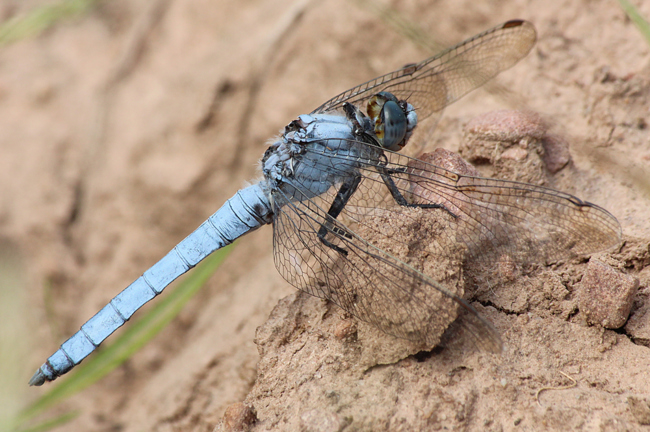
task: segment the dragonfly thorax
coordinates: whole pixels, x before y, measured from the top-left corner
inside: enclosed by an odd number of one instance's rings
[[[262,171],[266,178],[280,181],[295,174],[296,165],[300,159],[300,157],[306,150],[305,146],[321,145],[329,149],[344,146],[355,139],[354,125],[344,114],[313,114],[311,115],[301,115],[285,127],[284,132],[278,138],[267,150],[262,159]]]
[[[262,169],[266,178],[277,182],[295,174],[295,167],[300,155],[304,153],[305,147],[323,145],[326,152],[352,148],[352,142],[361,142],[393,151],[399,151],[405,146],[417,124],[418,119],[414,106],[403,100],[399,100],[391,93],[383,91],[376,94],[367,101],[365,113],[355,105],[348,103],[343,104],[343,112],[323,113],[315,113],[300,116],[286,126],[284,132],[267,150],[262,160]]]
[[[370,120],[362,114],[363,127],[341,112],[335,114],[319,114],[301,115],[295,120],[286,126],[284,133],[268,148],[262,159],[262,170],[265,177],[272,189],[297,181],[303,183],[309,191],[308,196],[317,196],[326,190],[334,179],[329,179],[326,171],[319,167],[326,162],[331,155],[347,155],[353,158],[357,151],[353,143],[366,139],[366,144],[372,143],[367,133],[371,130]],[[360,126],[363,130],[359,131]]]

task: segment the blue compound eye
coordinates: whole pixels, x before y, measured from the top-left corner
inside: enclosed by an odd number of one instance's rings
[[[382,147],[394,151],[398,151],[403,148],[408,126],[407,117],[403,109],[394,95],[388,92],[381,92],[371,97],[367,104],[367,112],[369,117],[373,120],[375,134],[379,142]]]
[[[385,148],[394,151],[398,151],[403,147],[403,143],[407,130],[407,118],[402,108],[395,102],[389,99],[383,106],[380,116],[384,134],[382,145]]]

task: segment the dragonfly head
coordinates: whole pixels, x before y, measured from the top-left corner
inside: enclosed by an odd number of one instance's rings
[[[393,151],[400,151],[406,144],[411,135],[413,130],[417,124],[417,115],[413,107],[405,101],[400,101],[392,94],[388,92],[380,92],[370,98],[367,103],[367,114],[374,123],[374,132],[381,146],[386,149]]]

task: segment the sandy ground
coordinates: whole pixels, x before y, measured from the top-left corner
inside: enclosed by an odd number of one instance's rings
[[[418,354],[390,339],[363,339],[370,331],[325,302],[296,292],[279,275],[272,264],[272,229],[263,229],[243,239],[210,282],[167,329],[126,364],[55,411],[80,410],[80,416],[59,430],[131,431],[232,430],[249,425],[255,430],[337,431],[342,430],[566,430],[605,431],[650,430],[650,220],[650,182],[650,47],[614,1],[395,1],[396,8],[444,47],[511,18],[532,20],[540,40],[529,56],[487,88],[473,93],[448,109],[427,149],[442,147],[456,151],[469,139],[464,128],[473,117],[496,109],[523,108],[538,113],[550,127],[548,137],[568,143],[572,162],[554,174],[545,169],[530,177],[610,209],[623,226],[623,246],[595,257],[620,274],[638,279],[628,323],[614,330],[588,324],[579,294],[588,259],[554,265],[522,288],[477,291],[474,306],[499,329],[508,347],[500,357],[476,349],[462,336],[446,348]],[[3,280],[12,280],[19,291],[3,293],[2,326],[14,335],[12,350],[20,355],[9,377],[15,391],[2,397],[16,405],[36,398],[42,390],[25,386],[34,369],[98,309],[157,260],[258,173],[256,163],[273,135],[298,114],[308,112],[341,90],[431,54],[401,36],[372,13],[344,1],[307,2],[173,1],[132,2],[108,1],[86,16],[62,24],[35,39],[20,42],[0,50],[0,231]],[[487,164],[484,173],[518,179],[528,168],[501,170]],[[5,0],[0,11],[6,15],[27,5]],[[644,15],[650,17],[650,2],[634,1]],[[6,344],[0,354],[11,362]]]

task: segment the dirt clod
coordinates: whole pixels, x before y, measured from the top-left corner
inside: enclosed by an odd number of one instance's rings
[[[546,127],[538,114],[532,112],[515,110],[497,110],[475,117],[464,127],[464,139],[458,152],[470,162],[484,165],[489,163],[493,168],[489,176],[512,179],[537,184],[545,183],[544,162],[545,147],[543,143]],[[555,170],[561,164],[556,155],[550,162]],[[548,149],[558,153],[553,147],[558,147],[559,141],[552,142]]]
[[[216,428],[214,432],[245,432],[249,431],[251,427],[257,420],[255,409],[243,403],[239,402],[229,406],[226,410],[222,419],[222,423]]]
[[[610,266],[597,260],[591,260],[588,265],[586,274],[580,286],[579,297],[579,308],[585,315],[589,323],[600,325],[605,328],[616,329],[624,325],[628,318],[639,283],[638,278],[621,273]]]

